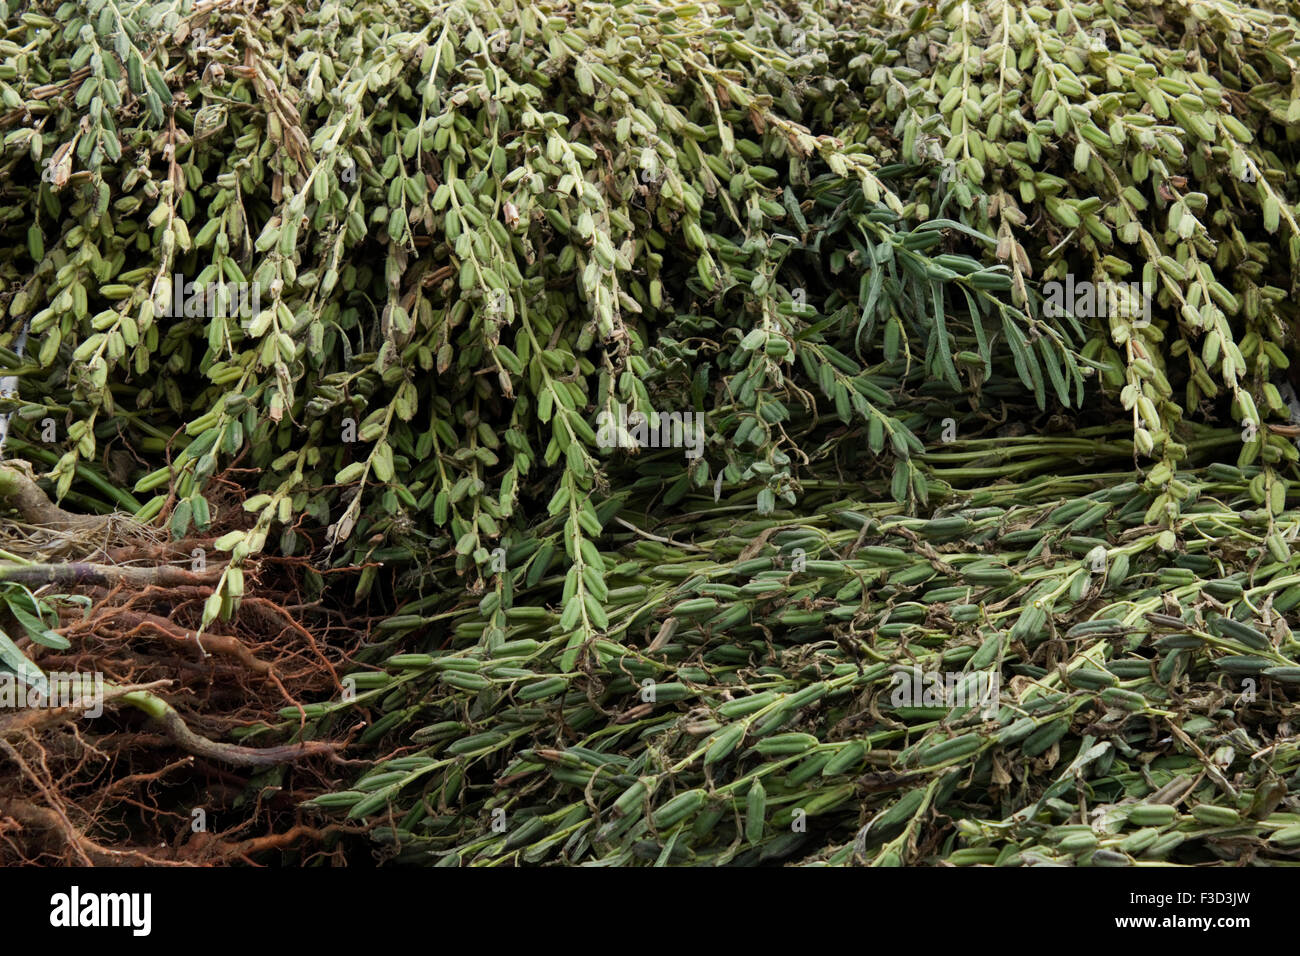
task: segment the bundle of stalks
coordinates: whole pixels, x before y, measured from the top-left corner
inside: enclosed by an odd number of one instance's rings
[[[26,585],[33,603],[64,587],[92,598],[92,628],[52,617],[2,657],[20,676],[71,639],[245,637],[250,608],[307,606],[319,632],[285,626],[268,658],[318,655],[278,689],[192,702],[160,690],[123,696],[171,732],[167,747],[329,777],[292,818],[337,851],[358,831],[402,863],[987,864],[1289,863],[1300,841],[1290,697],[1300,673],[1292,625],[1300,598],[1296,449],[1288,394],[1295,322],[1300,21],[1285,3],[893,3],[415,3],[7,3],[0,45],[0,315],[10,322],[0,364],[17,386],[5,446],[43,471],[0,470],[0,491],[33,533],[0,560],[0,581]],[[247,684],[267,677],[247,646],[231,654]],[[175,550],[197,535],[208,570],[196,571]]]

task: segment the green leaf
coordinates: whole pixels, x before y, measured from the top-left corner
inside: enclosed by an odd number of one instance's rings
[[[995,238],[957,221],[944,218],[937,218],[918,224],[912,232],[920,232],[943,229],[953,229],[991,245],[997,245]]]
[[[28,685],[44,686],[46,679],[42,671],[24,655],[4,631],[0,629],[0,661],[21,680]]]
[[[957,390],[962,387],[954,364],[943,312],[944,300],[942,284],[937,281],[930,285],[934,305],[935,327],[934,338],[942,374]]]
[[[1037,340],[1037,348],[1047,369],[1049,378],[1062,404],[1068,406],[1070,403],[1069,388],[1058,364],[1060,355],[1045,336]]]
[[[23,627],[31,639],[38,644],[60,650],[67,650],[71,645],[68,640],[47,627],[40,618],[32,615],[22,608],[10,602],[9,609],[15,618]]]

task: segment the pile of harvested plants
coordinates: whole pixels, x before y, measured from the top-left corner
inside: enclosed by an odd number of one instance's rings
[[[1300,16],[1279,0],[822,3],[426,0],[0,3],[0,365],[3,377],[0,676],[30,691],[70,672],[101,678],[102,715],[72,704],[0,708],[0,859],[91,862],[484,865],[988,865],[1291,864],[1300,850],[1300,751],[1291,696],[1300,684],[1299,416],[1293,385],[1300,255]]]

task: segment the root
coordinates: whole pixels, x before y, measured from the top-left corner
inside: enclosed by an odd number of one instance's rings
[[[173,743],[191,755],[204,757],[234,766],[249,767],[270,767],[317,755],[334,755],[343,746],[335,743],[316,741],[264,748],[250,748],[211,740],[191,730],[174,708],[152,692],[166,682],[128,687],[104,686],[102,703],[119,702],[132,706],[155,720]],[[79,717],[94,701],[83,699],[63,707],[43,709],[26,709],[0,721],[0,747],[9,747],[8,740],[23,738]]]
[[[149,713],[161,724],[175,744],[193,755],[202,756],[235,766],[246,767],[269,767],[292,762],[307,757],[325,754],[334,755],[341,746],[332,742],[308,741],[297,744],[265,748],[250,748],[213,741],[192,731],[176,711],[157,698],[152,701],[147,703],[133,699],[129,701]]]
[[[338,672],[365,639],[365,624],[319,602],[303,603],[301,568],[293,562],[261,562],[250,578],[259,593],[246,595],[239,613],[212,633],[199,631],[202,609],[224,570],[221,564],[191,571],[190,553],[225,532],[218,521],[201,536],[176,541],[122,513],[103,516],[70,514],[51,502],[21,462],[0,463],[0,513],[8,505],[18,519],[0,520],[0,582],[23,584],[44,601],[42,588],[84,594],[92,600],[84,611],[69,602],[51,601],[45,611],[63,617],[56,631],[72,644],[64,650],[43,646],[15,634],[19,648],[47,673],[92,675],[99,693],[0,712],[0,865],[55,862],[79,865],[259,865],[259,857],[337,855],[324,848],[351,829],[308,826],[299,816],[302,803],[338,785],[332,776],[349,739],[299,740],[306,702],[335,694],[340,685]],[[190,832],[191,812],[201,806],[221,820],[221,832]],[[259,728],[271,746],[255,747],[226,742],[237,728]],[[282,783],[270,788],[260,774],[275,767]],[[228,514],[244,517],[237,505]]]
[[[168,685],[170,681],[160,681],[151,683],[126,686],[103,686],[102,691],[102,701],[81,697],[59,707],[20,709],[8,716],[0,718],[0,742],[17,740],[34,736],[37,732],[48,730],[59,725],[77,720],[93,705],[101,702],[105,704],[124,698],[129,698],[131,694],[152,696],[152,691],[162,689]]]
[[[153,585],[165,587],[208,584],[217,584],[223,569],[218,567],[201,572],[195,572],[168,565],[153,567],[120,566],[79,562],[56,564],[0,565],[0,581],[10,581],[34,588],[48,585],[71,586],[88,585],[145,587]]]
[[[251,864],[253,854],[289,848],[305,840],[322,843],[333,828],[318,829],[304,825],[298,825],[285,832],[250,838],[235,842],[220,841],[214,838],[202,839],[196,837],[191,846],[185,847],[179,855],[187,858],[215,856],[221,858],[235,858]]]
[[[83,864],[121,866],[145,864],[166,865],[185,865],[160,859],[148,851],[137,849],[112,849],[104,847],[90,839],[59,813],[27,801],[0,796],[0,818],[9,816],[23,827],[43,831],[53,837],[60,848],[73,853]]]
[[[0,496],[10,502],[28,522],[51,530],[80,532],[102,530],[105,526],[105,519],[101,517],[79,515],[67,512],[53,504],[33,480],[11,465],[0,466]]]
[[[226,635],[203,634],[178,626],[161,616],[122,609],[113,615],[127,622],[135,628],[124,636],[128,638],[147,629],[162,636],[179,645],[196,647],[202,654],[216,653],[233,658],[253,672],[269,676],[275,673],[272,665],[259,659],[235,637]]]

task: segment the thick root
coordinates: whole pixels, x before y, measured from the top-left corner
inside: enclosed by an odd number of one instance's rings
[[[6,500],[18,510],[26,522],[52,530],[70,532],[101,532],[108,526],[111,516],[80,515],[67,512],[55,505],[32,479],[11,464],[0,465],[0,497]]]

